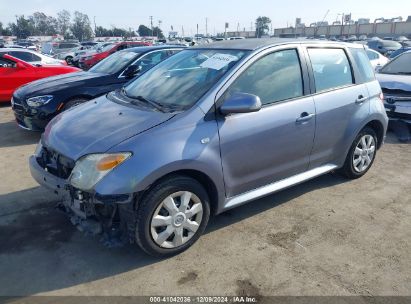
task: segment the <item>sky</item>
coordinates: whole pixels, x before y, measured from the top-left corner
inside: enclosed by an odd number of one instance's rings
[[[36,11],[41,11],[49,15],[56,16],[58,11],[65,9],[72,13],[76,10],[87,13],[94,28],[94,16],[97,25],[109,28],[113,26],[128,29],[137,29],[138,25],[143,24],[150,26],[150,16],[153,16],[153,25],[158,26],[161,20],[161,28],[166,34],[171,30],[171,26],[181,34],[183,28],[185,36],[191,36],[197,33],[197,23],[200,33],[205,33],[207,19],[209,35],[224,31],[225,22],[229,23],[228,31],[233,31],[254,28],[255,19],[260,15],[269,17],[272,21],[272,28],[288,27],[286,25],[294,25],[296,16],[302,18],[302,22],[308,25],[313,22],[325,19],[331,23],[337,19],[341,20],[341,13],[351,13],[353,19],[366,18],[373,20],[380,17],[390,18],[400,16],[406,19],[411,13],[411,0],[405,0],[365,0],[328,0],[312,0],[308,1],[298,0],[273,1],[265,0],[207,0],[201,1],[195,0],[69,0],[0,0],[0,21],[4,24],[15,21],[15,15],[30,15]]]

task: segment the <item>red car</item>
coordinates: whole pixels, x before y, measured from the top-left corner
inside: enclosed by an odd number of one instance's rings
[[[137,41],[132,41],[128,42],[118,42],[108,45],[94,53],[89,53],[82,56],[79,60],[79,66],[84,69],[88,69],[103,59],[116,52],[125,49],[134,47],[145,46],[150,46],[152,43]]]
[[[21,60],[6,54],[0,56],[0,102],[10,102],[13,92],[22,85],[39,79],[51,76],[73,72],[82,71],[79,69],[74,67],[58,65],[53,66],[53,65],[42,66],[38,65],[33,65]]]

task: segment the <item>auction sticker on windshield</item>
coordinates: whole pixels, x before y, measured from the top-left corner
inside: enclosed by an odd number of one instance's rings
[[[228,65],[230,62],[239,60],[238,59],[238,57],[229,54],[217,53],[205,61],[200,65],[203,68],[209,68],[217,70],[219,70]]]

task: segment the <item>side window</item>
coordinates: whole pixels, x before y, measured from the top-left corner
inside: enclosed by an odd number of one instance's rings
[[[32,54],[33,61],[42,61],[42,59],[38,56],[34,54]]]
[[[15,63],[11,61],[4,58],[0,58],[0,68],[13,68],[15,67]]]
[[[378,54],[374,53],[376,52],[370,51],[368,49],[367,54],[368,58],[371,60],[379,59],[378,58]]]
[[[375,76],[374,71],[369,60],[366,55],[364,50],[363,49],[351,48],[350,50],[356,64],[358,68],[358,70],[363,82],[368,82],[373,81],[375,80]]]
[[[181,49],[176,49],[178,50],[168,50],[169,54],[169,56],[173,55],[181,51]]]
[[[254,62],[247,70],[240,75],[228,89],[224,96],[226,98],[234,93],[240,92],[256,95],[260,97],[262,104],[268,104],[288,99],[299,97],[303,95],[303,83],[299,58],[296,49],[275,52],[267,55]]]
[[[315,87],[316,85],[316,92],[321,92],[353,84],[353,79],[350,64],[344,50],[342,49],[318,48],[309,48],[308,51],[314,73]]]
[[[27,62],[31,62],[36,61],[33,58],[32,54],[29,52],[12,51],[8,53],[14,57]]]
[[[168,57],[166,49],[162,51],[158,51],[150,53],[146,55],[145,55],[136,61],[135,65],[140,65],[142,68],[142,72],[146,71],[146,70],[150,69]]]

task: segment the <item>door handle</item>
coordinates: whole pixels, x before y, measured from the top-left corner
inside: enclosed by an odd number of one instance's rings
[[[302,112],[304,113],[301,113],[300,118],[299,116],[296,120],[297,123],[301,123],[306,122],[312,119],[312,118],[316,115],[312,113],[310,114],[306,112]]]
[[[355,102],[357,104],[361,104],[367,100],[369,98],[362,96],[364,95],[359,95]]]

